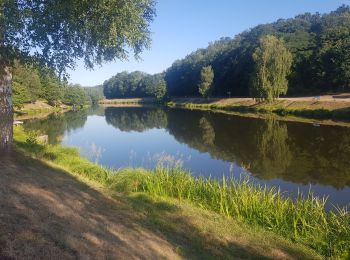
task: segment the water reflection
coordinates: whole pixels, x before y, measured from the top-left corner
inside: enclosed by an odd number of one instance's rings
[[[106,119],[107,123],[122,131],[128,132],[131,131],[142,132],[150,129],[157,128],[166,128],[167,124],[167,115],[164,109],[158,108],[146,107],[142,108],[138,107],[131,107],[127,108],[123,107],[110,107],[105,109]]]
[[[69,134],[70,132],[80,128],[84,127],[88,114],[88,110],[81,110],[76,112],[68,112],[63,114],[61,113],[54,113],[48,116],[47,118],[38,120],[38,119],[27,120],[25,123],[25,128],[30,130],[34,130],[41,134],[48,134],[48,140],[50,144],[57,144],[61,142],[65,134]]]
[[[262,175],[261,177],[265,179],[269,179],[278,177],[288,170],[289,167],[292,162],[292,153],[288,141],[288,129],[286,124],[271,118],[261,123],[261,125],[257,131],[256,139],[257,149],[257,156],[258,160],[255,160],[252,168],[255,170],[260,170]]]
[[[53,115],[44,120],[33,120],[26,123],[25,128],[35,129],[48,134],[50,143],[59,143],[65,135],[65,143],[83,148],[89,147],[86,157],[111,167],[136,166],[151,167],[160,162],[169,165],[176,165],[191,169],[195,173],[216,175],[220,178],[224,172],[237,171],[236,167],[247,170],[256,178],[281,185],[288,183],[301,184],[320,184],[333,187],[337,189],[342,189],[350,186],[350,129],[344,127],[326,126],[316,127],[311,124],[277,121],[273,117],[265,120],[226,115],[217,113],[176,109],[165,109],[148,107],[144,108],[119,108],[101,108],[60,115]]]

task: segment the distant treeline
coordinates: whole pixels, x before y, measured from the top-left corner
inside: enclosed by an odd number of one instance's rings
[[[210,96],[249,96],[252,77],[256,72],[254,54],[261,43],[261,39],[268,35],[281,39],[285,46],[292,55],[292,63],[291,70],[287,77],[288,85],[287,95],[294,95],[317,94],[329,92],[350,91],[350,7],[343,5],[333,12],[324,15],[306,13],[291,19],[281,19],[273,23],[260,25],[239,34],[233,38],[224,38],[212,43],[206,49],[199,49],[180,60],[175,61],[163,74],[149,75],[142,72],[120,73],[103,83],[105,97],[111,98],[155,96],[154,90],[163,77],[165,81],[161,84],[166,84],[167,96],[199,96],[202,91],[199,91],[199,86],[210,86]],[[145,79],[152,79],[154,76],[157,80],[149,80],[145,85]],[[203,79],[213,80],[203,84]]]
[[[159,100],[160,100],[165,96],[166,92],[166,84],[164,80],[164,74],[159,74],[151,75],[140,71],[136,71],[131,73],[126,72],[122,72],[117,74],[108,80],[103,83],[104,94],[108,99],[119,98],[124,98],[147,97],[154,97]]]
[[[38,100],[42,100],[47,101],[49,105],[56,106],[63,104],[73,106],[81,106],[87,103],[97,103],[97,101],[104,98],[102,86],[100,86],[89,88],[84,88],[79,85],[68,84],[61,80],[52,70],[43,68],[37,68],[34,66],[15,63],[13,74],[13,103],[16,108],[20,109],[27,103],[33,103]]]

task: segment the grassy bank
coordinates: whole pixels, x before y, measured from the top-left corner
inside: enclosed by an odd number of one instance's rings
[[[146,193],[154,197],[171,198],[190,203],[198,207],[218,213],[226,217],[253,228],[263,229],[282,236],[298,244],[306,245],[324,256],[346,258],[350,249],[350,218],[345,209],[340,209],[329,212],[325,211],[324,205],[325,201],[314,197],[310,194],[306,197],[300,196],[296,201],[286,198],[276,189],[256,186],[246,180],[224,179],[220,181],[195,178],[188,173],[180,169],[169,169],[159,168],[152,171],[141,169],[125,169],[117,171],[107,169],[81,158],[77,150],[58,146],[46,146],[37,143],[34,137],[25,133],[21,127],[15,127],[15,134],[16,143],[18,148],[35,157],[54,163],[75,174],[96,182],[113,191],[132,193],[137,192]]]
[[[56,107],[50,105],[45,101],[36,101],[35,103],[27,104],[24,105],[23,108],[19,109],[15,109],[14,113],[15,119],[19,120],[23,120],[35,118],[43,118],[48,116],[49,114],[54,113],[58,113],[70,111],[71,107],[64,105],[63,105]]]
[[[107,99],[101,100],[100,99],[99,104],[104,105],[134,105],[151,104],[156,104],[157,102],[155,98],[128,98],[122,99],[122,98],[120,99]]]
[[[278,100],[272,103],[258,102],[248,98],[215,99],[203,99],[199,98],[197,99],[174,99],[166,105],[170,107],[180,107],[192,109],[204,109],[230,111],[245,113],[274,113],[280,116],[293,116],[318,119],[350,119],[350,102],[342,101],[308,101],[295,99],[285,100]]]

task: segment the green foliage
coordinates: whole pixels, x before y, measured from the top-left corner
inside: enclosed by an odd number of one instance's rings
[[[85,92],[81,86],[79,85],[69,85],[63,89],[63,93],[64,91],[62,102],[67,105],[74,106],[83,106],[86,102],[87,97],[86,96]]]
[[[45,100],[51,105],[56,106],[62,103],[73,106],[83,106],[87,100],[87,93],[89,93],[89,99],[96,101],[103,98],[102,88],[97,89],[95,88],[87,92],[77,85],[69,86],[64,87],[62,82],[53,71],[47,68],[42,68],[39,70],[32,66],[21,64],[17,61],[14,66],[13,77],[13,105],[19,109],[23,107],[24,104],[37,101],[39,99]]]
[[[211,179],[195,178],[191,174],[179,169],[169,169],[159,168],[150,173],[139,188],[143,187],[143,190],[155,196],[173,197],[182,200],[187,200],[192,202],[199,206],[218,212],[230,218],[234,218],[252,225],[256,225],[275,232],[293,240],[307,245],[327,257],[348,257],[350,248],[350,224],[349,213],[344,209],[338,209],[327,213],[324,207],[325,200],[314,197],[311,193],[306,196],[300,195],[295,201],[284,197],[281,192],[273,187],[259,186],[255,185],[247,179],[239,179],[241,180],[223,178],[221,181]]]
[[[255,63],[253,59],[253,54],[260,43],[260,39],[267,35],[272,35],[285,41],[286,48],[293,54],[293,61],[290,75],[288,79],[289,86],[287,94],[292,95],[319,94],[331,91],[350,91],[349,68],[349,58],[350,48],[349,44],[350,10],[349,6],[341,6],[335,11],[324,15],[307,13],[299,15],[292,19],[280,19],[273,23],[260,25],[239,34],[233,38],[223,38],[213,43],[204,49],[199,49],[180,60],[175,61],[166,71],[164,77],[167,83],[168,96],[195,96],[200,95],[197,88],[201,69],[205,66],[211,65],[215,75],[212,92],[212,96],[250,96],[249,85],[251,75],[255,70]]]
[[[38,144],[38,140],[37,139],[38,135],[36,131],[29,131],[25,134],[27,134],[26,142],[25,140],[26,145],[31,146],[37,145]]]
[[[153,94],[158,101],[164,100],[165,96],[166,98],[167,91],[166,87],[166,83],[164,79],[161,79],[155,87]]]
[[[103,88],[103,86],[98,86],[94,87],[84,87],[83,89],[84,91],[88,102],[92,104],[98,104],[99,101],[103,99],[104,99]]]
[[[163,100],[166,95],[166,83],[164,79],[162,74],[151,75],[138,71],[129,73],[127,72],[122,72],[117,74],[108,80],[104,82],[103,87],[104,94],[108,99],[119,98],[125,98],[148,97],[154,97],[159,101]]]
[[[104,82],[103,86],[104,90],[104,94],[108,99],[119,98],[141,97],[140,84],[141,79],[147,74],[137,71],[130,73],[125,71],[120,73],[119,73],[114,76],[108,80]]]
[[[42,82],[42,86],[43,86],[42,90],[41,97],[42,98],[48,101],[49,104],[53,106],[58,106],[62,100],[63,94],[63,88],[61,83],[57,77],[52,73],[48,73],[48,74],[43,75]]]
[[[83,59],[87,67],[93,67],[94,63],[100,64],[105,61],[111,61],[115,59],[125,59],[128,55],[128,50],[133,51],[136,56],[145,48],[150,46],[150,35],[149,26],[155,15],[155,2],[151,0],[127,0],[121,1],[117,0],[103,1],[86,0],[58,1],[44,1],[6,0],[0,2],[1,15],[0,20],[0,28],[4,29],[1,33],[1,57],[6,60],[11,61],[15,56],[27,61],[28,53],[42,61],[50,67],[60,72],[74,66],[75,59]]]
[[[19,83],[14,81],[13,84],[13,106],[17,108],[17,109],[21,109],[25,103],[29,103],[31,100],[31,96],[29,91],[28,88]]]
[[[326,82],[331,84],[331,86],[335,86],[336,88],[331,90],[335,91],[338,89],[345,90],[349,88],[350,84],[350,27],[347,23],[347,25],[339,25],[339,26],[327,29],[321,38],[321,44],[320,51],[322,64],[324,64],[324,78]]]
[[[335,11],[325,15],[305,13],[292,19],[280,19],[276,22],[257,26],[248,31],[239,34],[233,38],[224,38],[212,43],[206,49],[199,49],[180,60],[175,61],[165,72],[163,77],[166,82],[168,96],[195,96],[202,95],[199,91],[198,85],[203,79],[202,71],[204,67],[211,66],[215,76],[212,82],[211,96],[248,96],[252,93],[256,96],[271,99],[287,91],[289,95],[319,94],[331,91],[350,91],[350,56],[349,32],[350,24],[350,7],[342,6]],[[143,87],[137,85],[132,88],[126,80],[128,73],[124,72],[105,82],[104,87],[105,97],[110,98],[141,97],[150,95]],[[275,42],[277,49],[271,49],[271,53],[277,53],[282,54],[275,57],[270,55],[270,60],[281,61],[272,66],[272,62],[266,72],[275,77],[264,77],[260,72],[260,78],[256,65],[260,58],[258,48],[263,51],[262,47],[267,47],[267,43],[263,46],[261,39],[265,39],[270,34],[269,42],[273,43],[272,36],[279,38]],[[255,86],[267,82],[266,87],[276,91],[270,91],[268,96],[261,88],[251,91],[252,73],[255,79],[265,78],[264,82],[253,80]],[[207,84],[201,85],[204,91]],[[286,81],[284,73],[289,75]],[[292,62],[289,52],[293,55]],[[279,68],[278,64],[286,65]],[[289,71],[289,62],[292,66]]]
[[[22,104],[36,101],[39,98],[42,86],[41,80],[39,72],[35,67],[21,64],[18,62],[16,62],[13,69],[13,98],[18,100],[22,100],[23,102]]]
[[[253,54],[253,58],[255,62],[255,70],[252,75],[252,79],[251,94],[254,98],[266,100],[269,102],[273,101],[282,94],[287,94],[288,86],[287,76],[289,75],[292,63],[292,55],[285,46],[284,41],[268,34],[260,40],[260,45]]]
[[[198,85],[198,91],[201,96],[203,96],[203,97],[208,95],[212,86],[212,85],[214,78],[214,73],[212,67],[213,66],[207,66],[203,67],[200,73],[200,81]]]
[[[165,97],[167,93],[166,83],[164,79],[162,74],[157,74],[153,75],[148,75],[142,79],[141,83],[142,88],[147,96],[154,97],[159,101],[162,101]]]

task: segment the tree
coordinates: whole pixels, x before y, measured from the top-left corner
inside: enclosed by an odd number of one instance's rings
[[[83,106],[85,103],[87,98],[85,92],[80,85],[70,85],[66,87],[65,87],[63,91],[64,92],[63,97],[63,103],[67,105],[74,106]]]
[[[321,44],[322,44],[320,52],[323,68],[324,74],[323,80],[328,84],[334,87],[333,91],[344,91],[350,89],[350,27],[350,23],[345,26],[338,26],[334,28],[326,30],[321,39]]]
[[[155,0],[114,0],[106,1],[82,0],[60,1],[56,0],[50,1],[34,0],[30,1],[24,0],[1,0],[0,5],[0,115],[1,119],[0,140],[0,148],[9,148],[12,143],[12,112],[11,87],[13,60],[18,59],[24,62],[32,62],[34,57],[44,66],[52,68],[64,77],[66,68],[74,68],[76,59],[83,59],[87,68],[93,68],[94,64],[99,64],[117,59],[126,59],[128,55],[128,50],[132,50],[137,58],[141,50],[150,46],[150,36],[149,25],[155,14]]]
[[[42,77],[42,90],[41,97],[48,101],[48,104],[52,106],[57,106],[60,102],[62,99],[63,94],[63,90],[62,86],[59,81],[59,79],[52,73],[48,73],[47,71]]]
[[[141,83],[143,90],[147,96],[154,97],[155,97],[157,101],[162,101],[165,97],[167,93],[167,88],[166,83],[164,79],[163,74],[157,74],[153,75],[148,75],[143,79]]]
[[[27,88],[23,85],[17,82],[13,82],[13,106],[17,108],[17,109],[21,109],[25,103],[27,103],[31,102],[31,96]]]
[[[154,90],[154,95],[157,101],[163,101],[166,96],[167,91],[166,84],[165,80],[162,78],[160,78],[157,83]]]
[[[103,88],[103,86],[101,85],[93,87],[84,87],[83,89],[85,92],[87,99],[87,101],[91,103],[92,104],[98,104],[99,101],[103,99],[104,99]]]
[[[135,71],[130,73],[126,72],[122,72],[117,74],[104,82],[103,87],[103,92],[107,99],[119,98],[148,97],[155,97],[158,101],[162,100],[165,96],[167,92],[166,83],[164,79],[163,74],[156,74],[152,75],[139,71]]]
[[[288,51],[283,40],[271,35],[268,35],[261,38],[259,47],[254,51],[253,58],[255,62],[255,70],[252,76],[251,94],[254,98],[267,100],[269,102],[274,100],[282,94],[286,94],[288,89],[288,82],[287,77],[291,71],[292,59],[292,54]]]
[[[25,102],[35,102],[38,98],[40,95],[42,90],[42,86],[40,76],[38,70],[31,66],[26,66],[22,65],[17,62],[15,62],[13,70],[13,84],[16,83],[20,85],[24,88],[26,88],[22,90],[28,93],[28,97]]]
[[[211,65],[202,68],[200,75],[200,82],[198,86],[198,90],[199,94],[203,96],[203,97],[208,95],[211,89],[213,83],[214,77],[214,73]]]

